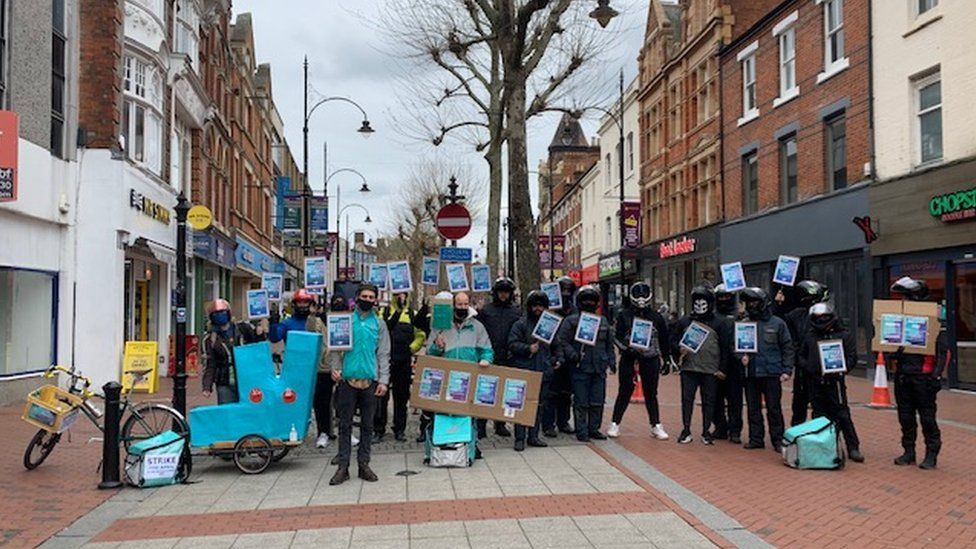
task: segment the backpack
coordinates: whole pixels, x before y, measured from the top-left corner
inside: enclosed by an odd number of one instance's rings
[[[138,487],[149,487],[170,485],[184,482],[188,476],[191,458],[187,446],[187,436],[178,434],[169,430],[133,444],[128,449],[124,468],[126,479],[131,485]]]
[[[473,426],[473,418],[465,416],[454,416],[435,414],[428,428],[425,445],[425,464],[434,467],[462,468],[471,466],[475,458],[477,439],[476,431]]]
[[[825,417],[819,417],[785,430],[783,438],[783,447],[782,451],[785,464],[793,468],[802,469],[841,469],[845,466],[846,456],[840,443],[840,434],[835,424]]]

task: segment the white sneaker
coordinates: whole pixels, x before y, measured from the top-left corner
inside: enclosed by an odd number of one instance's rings
[[[315,444],[316,448],[323,449],[327,447],[330,441],[330,439],[327,434],[323,433],[317,437]]]
[[[607,436],[611,438],[617,438],[619,435],[619,426],[615,423],[611,423],[609,428],[607,432]]]
[[[668,440],[669,436],[667,432],[663,428],[662,424],[655,424],[651,430],[651,436],[659,440]]]
[[[354,447],[358,446],[359,442],[360,442],[359,438],[355,437],[354,435],[350,435],[351,437],[351,446]]]

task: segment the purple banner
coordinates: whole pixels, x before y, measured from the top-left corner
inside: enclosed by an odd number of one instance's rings
[[[554,269],[564,269],[566,266],[565,262],[566,242],[566,235],[554,235],[553,238],[553,251],[552,249],[553,257]]]
[[[637,248],[641,242],[640,219],[640,202],[625,202],[623,205],[624,245],[628,248]]]
[[[540,268],[547,271],[550,267],[550,255],[549,236],[538,236],[538,247]]]

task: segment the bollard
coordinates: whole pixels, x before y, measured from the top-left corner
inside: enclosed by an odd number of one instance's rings
[[[98,485],[98,489],[113,489],[121,487],[120,474],[119,432],[120,426],[120,396],[122,387],[118,382],[112,381],[105,384],[102,388],[105,396],[104,430],[103,435],[102,480]]]

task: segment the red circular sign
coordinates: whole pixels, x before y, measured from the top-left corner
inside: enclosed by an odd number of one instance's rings
[[[440,209],[436,216],[436,226],[440,235],[447,239],[454,240],[463,238],[469,233],[471,226],[471,217],[467,209],[463,206],[459,204],[447,204]]]

